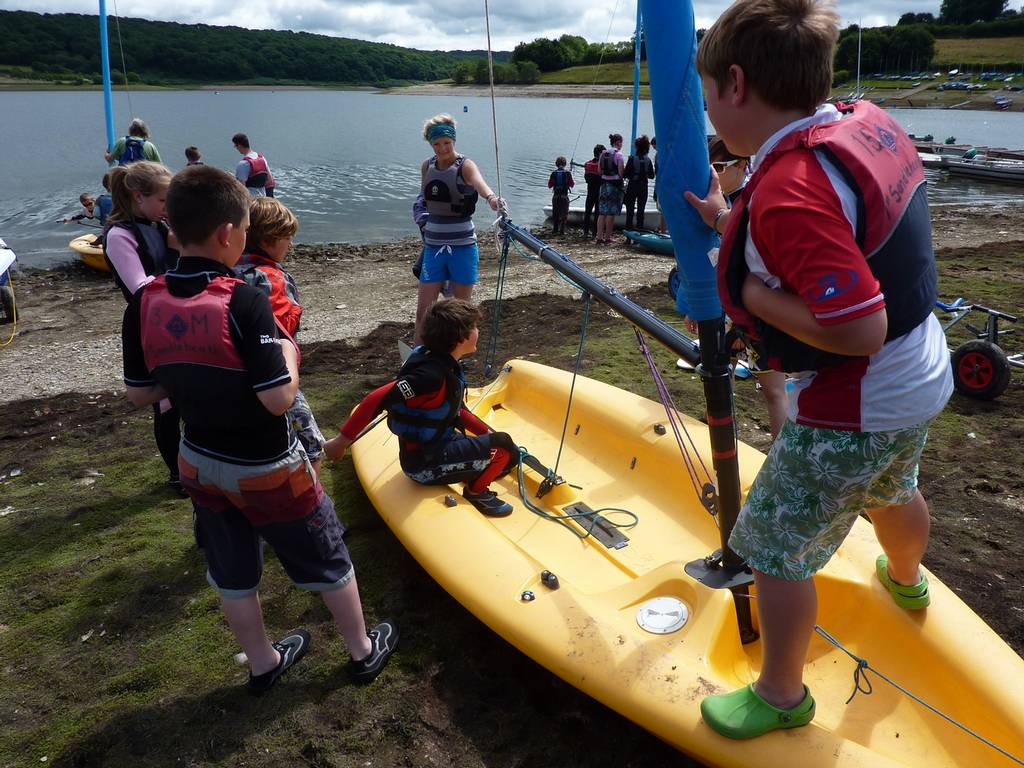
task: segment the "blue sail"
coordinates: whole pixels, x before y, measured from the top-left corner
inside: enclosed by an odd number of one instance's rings
[[[711,320],[721,316],[722,311],[717,292],[714,269],[707,253],[718,246],[718,238],[704,223],[683,197],[683,190],[691,190],[703,198],[709,186],[710,177],[702,90],[695,63],[696,39],[692,0],[640,0],[642,12],[658,154],[658,200],[673,240],[683,289],[677,292],[677,309],[694,320]]]

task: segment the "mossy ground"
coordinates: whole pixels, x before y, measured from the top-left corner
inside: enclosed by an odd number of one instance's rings
[[[346,538],[358,571],[367,616],[397,616],[404,626],[403,646],[379,681],[367,688],[352,687],[341,670],[347,657],[320,600],[291,586],[270,552],[261,589],[270,634],[305,625],[314,635],[313,651],[270,695],[254,700],[241,689],[246,672],[231,659],[237,649],[205,581],[203,558],[192,542],[190,505],[165,489],[165,471],[152,443],[150,411],[134,411],[119,394],[106,393],[21,401],[0,408],[0,766],[565,766],[689,765],[679,754],[545,671],[501,640],[441,590],[404,551],[367,502],[348,460],[323,468],[324,483],[349,529]],[[1016,649],[1024,651],[1024,544],[1019,536],[1024,509],[1022,460],[1024,373],[1017,371],[1001,399],[979,402],[956,395],[936,423],[922,464],[921,481],[934,517],[933,544],[925,561]],[[303,386],[326,433],[341,420],[360,396],[394,372],[396,339],[409,336],[409,326],[387,323],[358,343],[322,343],[305,349]],[[498,358],[522,356],[571,369],[582,315],[580,302],[548,295],[517,298],[504,306]],[[941,292],[1014,312],[1024,305],[1024,242],[940,252]],[[583,373],[652,396],[630,328],[604,308],[594,306],[583,351]],[[753,385],[740,383],[735,394],[742,439],[763,449],[767,444],[767,417]],[[675,368],[675,357],[657,348],[656,357],[682,409],[699,417],[704,407],[699,379]],[[671,320],[671,302],[662,286],[638,292],[634,299]],[[481,380],[482,352],[469,365],[470,379]],[[1009,336],[1007,350],[1024,352],[1024,337]],[[950,344],[966,339],[959,326]]]

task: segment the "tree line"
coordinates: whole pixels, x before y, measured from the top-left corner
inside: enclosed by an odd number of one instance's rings
[[[483,51],[420,51],[391,45],[298,32],[195,25],[122,18],[119,25],[128,80],[155,83],[192,82],[287,81],[373,85],[382,85],[405,81],[426,81],[445,78],[459,61],[479,58]],[[74,75],[87,81],[100,82],[100,58],[97,15],[43,14],[21,11],[0,11],[0,65],[29,69],[35,74],[54,79]],[[108,25],[111,68],[119,69],[122,53],[112,18]],[[500,63],[510,58],[508,52],[495,55]],[[120,72],[113,79],[123,81],[125,75]]]

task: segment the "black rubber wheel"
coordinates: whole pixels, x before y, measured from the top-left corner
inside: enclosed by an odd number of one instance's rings
[[[1004,392],[1010,381],[1011,369],[1006,355],[1000,347],[990,342],[982,340],[973,340],[963,344],[954,351],[951,361],[955,389],[963,395],[980,399],[994,399]]]
[[[0,286],[0,304],[2,307],[6,322],[13,322],[15,319],[15,314],[16,308],[15,303],[15,299],[13,291],[9,285]]]
[[[681,284],[681,278],[677,267],[673,267],[670,271],[667,284],[669,295],[675,300]]]

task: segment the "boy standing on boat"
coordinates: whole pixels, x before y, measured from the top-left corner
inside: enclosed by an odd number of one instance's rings
[[[953,388],[943,330],[931,311],[937,292],[924,174],[914,146],[895,121],[869,102],[843,105],[822,104],[830,93],[833,49],[838,35],[838,15],[823,0],[737,0],[703,37],[697,56],[711,122],[734,154],[753,157],[751,178],[732,210],[728,208],[715,175],[706,199],[686,194],[705,222],[724,234],[716,267],[724,309],[758,352],[760,365],[795,374],[787,420],[747,498],[728,544],[754,569],[763,656],[760,678],[748,687],[702,701],[704,722],[730,738],[751,738],[775,729],[802,726],[812,721],[816,704],[801,677],[818,605],[812,576],[829,561],[862,511],[870,516],[883,551],[875,572],[898,606],[921,610],[929,604],[927,577],[919,568],[929,537],[929,510],[917,487],[917,472],[930,421],[941,411]]]
[[[520,451],[507,433],[493,431],[464,406],[465,381],[460,359],[476,350],[480,312],[472,303],[461,299],[445,299],[430,305],[423,322],[423,344],[415,348],[395,379],[367,395],[355,409],[336,437],[326,442],[325,452],[330,459],[341,458],[348,447],[381,411],[388,410],[388,427],[399,439],[400,464],[406,475],[419,484],[438,485],[465,482],[464,498],[486,516],[505,517],[514,509],[489,489],[489,484],[516,468]]]
[[[186,425],[179,455],[180,478],[193,502],[196,538],[208,564],[207,579],[220,595],[223,612],[250,665],[249,690],[258,694],[269,690],[283,673],[302,658],[310,644],[310,633],[297,629],[273,644],[266,635],[258,593],[263,564],[263,541],[272,547],[292,581],[306,589],[320,593],[353,657],[347,671],[356,682],[370,682],[381,670],[398,642],[398,626],[388,619],[367,634],[354,572],[331,498],[325,493],[284,414],[294,401],[298,382],[297,349],[288,338],[279,338],[269,299],[231,273],[244,247],[250,199],[244,188],[227,173],[208,166],[194,166],[177,173],[167,193],[167,214],[183,250],[176,268],[150,282],[132,297],[123,319],[124,376],[129,400],[139,406],[172,396]]]

